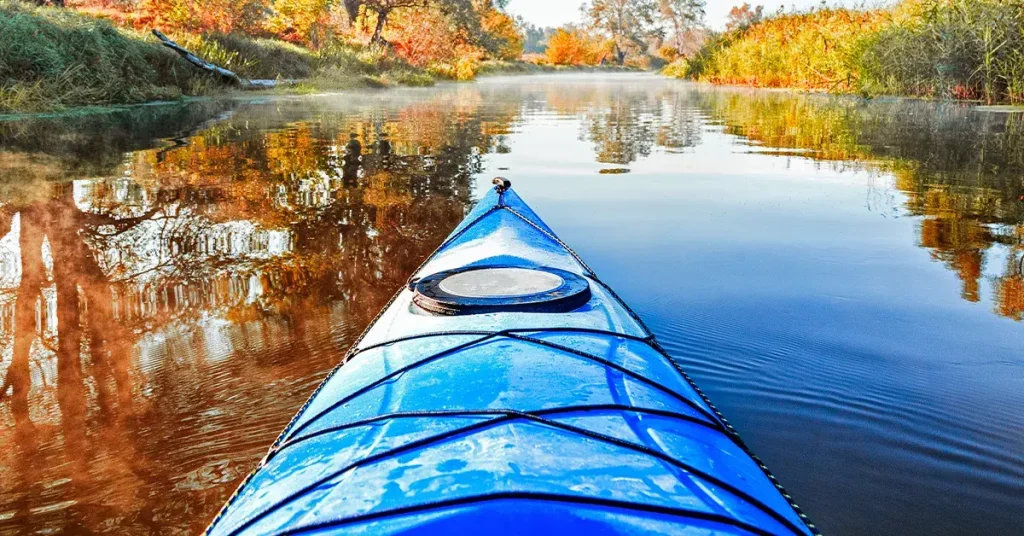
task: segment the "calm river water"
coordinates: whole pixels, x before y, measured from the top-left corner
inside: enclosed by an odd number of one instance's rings
[[[68,533],[177,534],[200,531],[325,374],[416,266],[442,240],[498,173],[511,179],[520,193],[648,322],[826,534],[1020,534],[1024,520],[1024,118],[958,104],[840,98],[695,86],[650,75],[490,78],[471,84],[338,95],[198,102],[68,118],[0,121],[0,534]]]

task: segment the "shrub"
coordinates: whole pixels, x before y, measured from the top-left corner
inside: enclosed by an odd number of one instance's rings
[[[428,72],[438,77],[452,80],[465,81],[473,79],[481,67],[481,63],[473,57],[463,57],[453,62],[437,62],[433,63],[426,68]]]
[[[674,61],[663,68],[661,72],[663,75],[675,78],[686,78],[690,76],[690,62],[685,58],[679,58]]]
[[[546,54],[548,62],[553,65],[596,65],[602,62],[608,53],[608,46],[603,40],[590,36],[579,30],[558,29],[549,39]]]

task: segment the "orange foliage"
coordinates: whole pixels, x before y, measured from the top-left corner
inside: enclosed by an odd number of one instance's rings
[[[146,26],[194,32],[219,32],[223,33],[238,32],[258,35],[263,33],[262,23],[265,14],[269,8],[268,0],[142,0],[139,9],[139,16],[135,22],[137,26]]]
[[[266,21],[264,25],[265,29],[283,40],[295,43],[305,44],[309,43],[318,44],[324,40],[329,34],[336,32],[347,25],[347,17],[342,10],[332,13],[330,0],[272,0],[273,13]]]
[[[665,44],[658,48],[656,55],[660,58],[664,59],[666,62],[670,63],[674,61],[680,57],[680,54],[678,50],[674,45],[670,44]]]
[[[450,61],[471,52],[471,48],[466,39],[447,19],[443,14],[436,10],[419,8],[400,11],[393,14],[386,31],[386,38],[392,45],[397,54],[413,65],[421,67],[439,61]]]
[[[602,63],[607,53],[608,48],[603,41],[590,36],[579,30],[572,30],[558,29],[549,40],[546,53],[548,61],[554,65],[596,65]]]
[[[483,12],[481,19],[481,26],[488,38],[496,43],[494,54],[498,59],[509,60],[516,60],[522,56],[524,48],[524,37],[517,27],[515,21],[507,14],[492,7]]]
[[[133,3],[104,0],[70,0],[67,5],[81,11],[110,20],[116,24],[143,30],[157,28],[169,33],[237,33],[260,37],[275,37],[285,41],[305,45],[320,45],[333,35],[338,35],[348,31],[350,24],[344,10],[331,0],[139,0],[136,8]]]
[[[997,284],[997,312],[1002,315],[1019,321],[1024,319],[1024,275],[1002,277]]]
[[[333,39],[368,41],[376,23],[376,14],[363,5],[356,21],[350,20],[343,2],[335,0],[68,0],[68,6],[111,20],[117,24],[143,30],[158,28],[169,34],[237,33],[257,37],[271,37],[317,49]],[[522,55],[524,39],[513,18],[487,1],[473,4],[477,24],[458,24],[435,5],[396,9],[389,14],[383,34],[397,54],[413,65],[424,67],[441,62],[455,67],[460,61],[476,65],[486,57],[515,61]]]
[[[465,29],[458,26],[437,10],[421,8],[403,11],[392,15],[385,36],[396,54],[412,65],[427,68],[430,73],[439,77],[461,80],[473,79],[480,67],[481,61],[489,56],[507,59],[518,58],[522,50],[522,40],[510,18],[497,10],[483,16],[483,35],[475,38]],[[363,27],[370,26],[364,21],[360,21]]]

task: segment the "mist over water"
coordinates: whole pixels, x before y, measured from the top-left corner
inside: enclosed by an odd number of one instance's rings
[[[363,328],[499,175],[510,178],[519,194],[640,314],[826,534],[1014,534],[1024,521],[1024,115],[986,112],[962,104],[860,99],[699,86],[646,75],[491,77],[476,83],[368,93],[205,101],[60,118],[0,122],[0,446],[0,534],[50,533],[182,534],[200,532]]]

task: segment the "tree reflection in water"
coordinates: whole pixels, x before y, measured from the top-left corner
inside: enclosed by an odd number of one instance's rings
[[[487,129],[499,128],[477,120],[472,99],[445,110],[428,101],[384,113],[369,107],[293,123],[282,109],[277,117],[237,110],[232,118],[198,127],[195,136],[180,137],[165,148],[133,151],[119,161],[105,152],[92,159],[76,151],[40,159],[24,141],[19,162],[42,162],[20,187],[8,184],[0,225],[10,230],[3,239],[2,334],[6,350],[2,393],[9,406],[0,442],[15,446],[0,455],[0,532],[34,526],[66,531],[199,531],[319,379],[416,266],[460,220],[470,204],[471,182],[493,140]],[[61,181],[71,163],[102,176]],[[125,143],[114,135],[106,143],[119,151]],[[196,381],[212,373],[224,379]],[[511,120],[498,114],[491,123]],[[212,366],[230,354],[230,362]]]
[[[345,100],[281,100],[268,103],[208,102],[67,120],[0,123],[0,216],[0,380],[0,443],[12,447],[0,452],[0,534],[38,527],[51,530],[128,533],[195,532],[201,529],[322,377],[410,273],[464,216],[484,153],[511,151],[509,138],[524,116],[552,113],[578,121],[578,135],[600,163],[628,166],[652,154],[684,151],[723,130],[782,157],[812,158],[838,168],[873,169],[895,191],[871,193],[871,203],[892,204],[886,212],[919,219],[919,245],[960,277],[965,300],[978,301],[989,278],[999,315],[1024,320],[1024,183],[1024,118],[980,114],[962,106],[898,101],[872,102],[775,93],[704,89],[677,83],[567,86],[538,84],[466,86],[429,93],[391,93],[385,105],[374,95],[349,94]],[[994,276],[984,262],[1000,255],[1005,261]]]
[[[696,89],[697,98],[713,118],[725,124],[726,132],[744,137],[766,147],[782,150],[778,154],[825,161],[842,170],[846,165],[894,176],[893,187],[907,199],[897,212],[919,217],[919,245],[957,274],[963,285],[961,295],[966,301],[980,301],[986,257],[1005,255],[1007,260],[1001,274],[990,278],[996,303],[995,313],[1018,320],[1024,319],[1024,276],[1019,269],[1024,245],[1024,115],[981,112],[971,105],[956,103],[933,103],[902,99],[863,101],[857,99],[744,91],[712,91]]]

